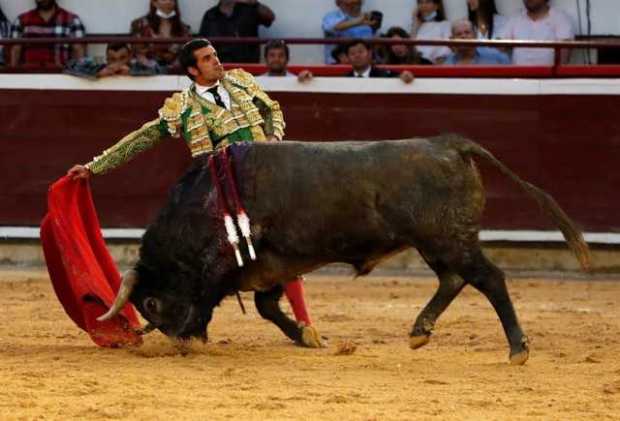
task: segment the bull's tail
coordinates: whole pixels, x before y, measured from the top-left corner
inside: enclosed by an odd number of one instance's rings
[[[589,248],[580,231],[566,214],[560,207],[553,197],[541,189],[523,180],[513,172],[505,165],[484,148],[474,142],[459,136],[449,136],[449,143],[455,146],[463,156],[475,156],[483,158],[497,168],[505,175],[516,183],[531,197],[536,201],[544,213],[550,217],[562,233],[570,248],[577,258],[583,270],[589,271],[591,263],[591,256]]]

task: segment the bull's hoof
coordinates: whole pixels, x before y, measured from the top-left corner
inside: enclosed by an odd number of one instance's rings
[[[513,365],[524,365],[528,359],[529,357],[529,352],[528,350],[524,350],[513,355],[512,353],[510,356],[510,364]]]
[[[322,344],[321,338],[317,330],[312,326],[303,326],[302,329],[301,341],[301,345],[311,348],[320,348],[324,347],[323,342]]]
[[[421,335],[417,336],[411,336],[409,342],[410,348],[414,350],[419,348],[427,344],[430,340],[430,336],[428,335]]]
[[[524,365],[529,357],[529,345],[527,337],[523,337],[520,349],[515,352],[511,352],[510,357],[509,357],[511,365]]]

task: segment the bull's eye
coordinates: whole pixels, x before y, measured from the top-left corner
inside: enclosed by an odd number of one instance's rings
[[[147,297],[144,301],[143,304],[145,309],[149,314],[156,315],[160,313],[161,309],[161,304],[159,300],[155,298],[151,297]]]

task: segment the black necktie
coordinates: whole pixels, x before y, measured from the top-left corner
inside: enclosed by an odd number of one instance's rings
[[[207,92],[211,93],[213,96],[216,104],[221,107],[226,109],[227,108],[218,92],[218,87],[216,86],[207,90]]]

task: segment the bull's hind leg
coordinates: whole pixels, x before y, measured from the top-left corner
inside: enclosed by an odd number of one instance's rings
[[[460,274],[469,283],[485,295],[495,309],[503,327],[510,346],[510,363],[517,365],[521,365],[525,363],[529,356],[528,339],[524,334],[520,326],[507,289],[504,273],[486,258],[483,254],[481,250],[477,250],[472,256],[471,263],[464,267]]]
[[[416,349],[421,347],[429,342],[430,336],[437,320],[462,289],[465,283],[462,278],[450,270],[444,265],[430,261],[425,256],[425,259],[438,276],[439,280],[439,285],[437,291],[429,302],[418,316],[410,334],[410,348]]]
[[[257,291],[254,296],[256,307],[261,317],[272,322],[280,328],[285,335],[297,343],[304,346],[314,348],[319,348],[323,346],[321,342],[319,334],[313,326],[299,325],[283,313],[279,305],[279,301],[283,294],[283,288],[279,285],[268,291],[264,292]]]

